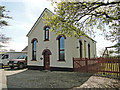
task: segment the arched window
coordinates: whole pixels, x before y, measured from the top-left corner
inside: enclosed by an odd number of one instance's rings
[[[44,40],[47,41],[49,40],[49,31],[50,27],[49,26],[45,26],[44,28],[45,32],[44,36]]]
[[[58,40],[59,40],[59,59],[60,61],[64,61],[65,59],[65,55],[64,42],[64,37],[61,36]]]
[[[86,58],[86,40],[84,40],[84,58]]]
[[[59,44],[58,48],[59,52],[58,51],[59,55],[59,61],[65,61],[65,45],[64,41],[66,38],[66,36],[62,34],[60,36],[59,34],[56,38],[57,41],[58,39],[58,46]]]
[[[82,58],[82,42],[83,41],[79,40],[79,48],[80,46],[79,50],[80,54],[80,58]]]
[[[38,42],[36,38],[34,38],[31,43],[32,43],[32,60],[36,60],[36,53],[37,47],[36,49],[37,45],[37,41]]]
[[[90,60],[90,44],[88,44],[88,57]]]

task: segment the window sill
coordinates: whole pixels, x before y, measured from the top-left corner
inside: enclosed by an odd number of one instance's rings
[[[30,60],[33,61],[38,61],[36,60]]]
[[[65,60],[64,60],[58,60],[56,61],[65,62]]]
[[[46,41],[50,41],[48,40],[43,40]]]

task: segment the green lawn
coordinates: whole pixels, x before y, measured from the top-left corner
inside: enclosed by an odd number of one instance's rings
[[[7,87],[10,88],[69,88],[78,87],[88,80],[89,78],[92,74],[88,73],[72,72],[68,72],[52,71],[42,71],[32,70],[28,70],[23,72],[22,72],[8,76],[7,77]]]

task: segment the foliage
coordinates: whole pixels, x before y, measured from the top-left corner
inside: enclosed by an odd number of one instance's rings
[[[6,6],[0,6],[0,29],[4,26],[8,26],[9,25],[7,21],[6,20],[6,19],[10,19],[12,17],[8,16],[9,15],[5,12],[10,12],[6,10],[5,7]],[[5,45],[4,44],[8,42],[10,39],[10,38],[5,36],[4,34],[0,33],[0,49],[1,47],[5,47]]]
[[[120,43],[118,43],[116,44],[110,48],[114,48],[114,50],[109,50],[109,54],[112,55],[116,56],[120,56]]]
[[[0,6],[0,28],[4,26],[8,26],[8,22],[7,22],[4,20],[5,18],[8,19],[12,17],[8,16],[9,15],[5,12],[10,12],[6,10],[5,7],[6,6]]]
[[[0,49],[0,54],[3,54],[7,52],[7,50],[5,49]]]
[[[67,36],[74,36],[78,38],[82,35],[86,35],[87,34],[95,36],[95,32],[98,32],[98,30],[102,31],[105,36],[108,40],[114,41],[118,40],[119,37],[120,39],[120,36],[118,32],[120,32],[119,26],[120,16],[120,1],[114,1],[114,0],[111,2],[108,0],[105,3],[105,0],[101,1],[100,0],[95,2],[95,0],[94,1],[92,0],[69,0],[69,2],[65,1],[66,0],[59,2],[55,2],[57,1],[52,0],[53,4],[55,4],[55,10],[54,8],[55,14],[48,15],[46,12],[44,19],[45,17],[45,23],[51,27],[51,31],[55,32],[58,34],[64,34]],[[106,28],[108,25],[110,29],[106,29]],[[60,29],[59,31],[57,30]],[[98,29],[95,29],[96,28]]]
[[[4,43],[5,44],[9,42],[8,41],[10,40],[10,37],[6,37],[4,34],[0,34],[0,49],[1,47],[5,47]]]
[[[119,50],[120,46],[119,48],[120,45],[118,43],[115,45],[110,47],[106,47],[103,53],[103,57],[120,57],[120,48]]]

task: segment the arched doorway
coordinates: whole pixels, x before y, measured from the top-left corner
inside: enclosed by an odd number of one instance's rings
[[[44,55],[44,70],[50,70],[50,59],[51,51],[49,49],[45,49],[44,51],[43,49],[42,55]]]

